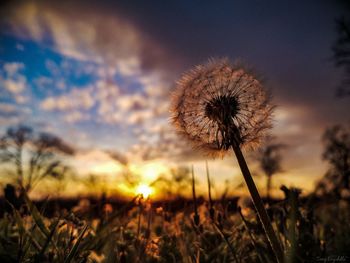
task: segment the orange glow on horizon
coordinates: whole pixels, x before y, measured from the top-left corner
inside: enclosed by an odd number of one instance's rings
[[[144,197],[142,198],[146,198],[150,197],[150,195],[154,193],[154,189],[151,187],[145,184],[140,184],[136,189],[136,195],[141,195]]]

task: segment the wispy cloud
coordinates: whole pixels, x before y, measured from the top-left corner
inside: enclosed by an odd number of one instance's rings
[[[98,63],[106,63],[117,67],[120,72],[125,75],[134,75],[144,69],[154,69],[154,65],[161,64],[168,59],[169,54],[165,53],[159,43],[153,40],[127,20],[120,14],[114,14],[102,13],[87,7],[77,6],[73,3],[47,4],[43,2],[32,2],[30,1],[15,5],[6,12],[5,23],[10,29],[13,32],[19,36],[32,39],[38,42],[46,43],[48,36],[52,42],[54,49],[65,56],[80,60],[90,61],[94,61]],[[174,63],[176,58],[171,58]]]

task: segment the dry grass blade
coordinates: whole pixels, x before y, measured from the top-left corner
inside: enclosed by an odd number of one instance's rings
[[[64,262],[65,263],[69,263],[73,259],[76,254],[78,250],[79,245],[82,240],[83,237],[88,227],[86,224],[80,233],[74,245],[70,251]]]
[[[49,234],[49,235],[45,241],[45,242],[41,250],[37,256],[35,262],[42,262],[42,259],[46,250],[48,247],[50,242],[51,242],[54,235],[57,229],[57,227],[59,223],[60,219],[57,219],[51,226],[51,230]]]
[[[29,198],[27,194],[24,195],[25,201],[33,218],[36,224],[44,235],[47,237],[50,235],[50,232],[48,228],[46,227],[42,216],[36,207],[33,203]]]

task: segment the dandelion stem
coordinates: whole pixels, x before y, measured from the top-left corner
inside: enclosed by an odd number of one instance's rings
[[[242,173],[246,183],[252,199],[260,220],[264,229],[266,235],[275,254],[276,258],[279,263],[283,263],[283,252],[281,247],[276,236],[269,218],[257,189],[250,172],[244,157],[241,150],[239,146],[233,144],[232,147],[235,154],[240,167]]]

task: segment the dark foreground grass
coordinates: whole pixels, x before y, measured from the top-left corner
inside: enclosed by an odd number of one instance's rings
[[[0,262],[201,262],[275,262],[275,257],[252,206],[249,202],[238,202],[246,205],[236,211],[229,210],[229,202],[224,200],[213,202],[212,206],[204,202],[197,207],[198,217],[194,223],[193,205],[188,205],[176,211],[167,210],[167,204],[152,204],[150,200],[144,200],[137,197],[125,204],[114,209],[107,203],[101,211],[98,218],[90,216],[90,209],[57,210],[52,218],[44,216],[47,207],[44,203],[38,209],[29,198],[25,197],[25,204],[17,208],[9,204],[11,208],[0,220]],[[267,210],[285,255],[285,262],[326,262],[350,262],[350,204],[348,200],[323,198],[312,196],[300,198],[298,189],[283,188],[285,199],[271,204]]]

